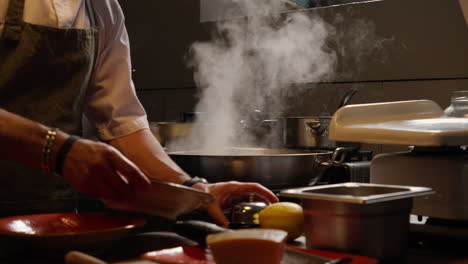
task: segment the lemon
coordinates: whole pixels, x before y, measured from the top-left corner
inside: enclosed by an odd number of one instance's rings
[[[261,211],[259,213],[259,223],[261,228],[276,229],[285,230],[288,234],[287,240],[293,240],[302,235],[304,227],[304,217],[303,208],[299,205],[295,203],[289,202],[279,202],[270,205]]]

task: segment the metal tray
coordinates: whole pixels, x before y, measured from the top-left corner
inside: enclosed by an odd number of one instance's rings
[[[302,198],[302,205],[304,209],[305,223],[305,233],[307,248],[316,248],[353,253],[376,258],[383,260],[399,261],[405,254],[407,248],[408,238],[409,215],[411,210],[413,197],[434,193],[430,188],[408,186],[360,183],[342,183],[340,184],[327,185],[285,190],[281,192],[279,196]]]
[[[284,190],[280,192],[279,196],[307,199],[315,199],[360,204],[369,204],[382,202],[419,196],[428,195],[434,193],[431,188],[423,187],[378,184],[356,183],[350,182],[348,183],[344,183],[309,187]]]

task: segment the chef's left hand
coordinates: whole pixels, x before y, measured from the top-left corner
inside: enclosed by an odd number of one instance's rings
[[[216,199],[212,202],[204,207],[213,220],[219,225],[225,227],[229,227],[229,222],[222,209],[227,200],[232,196],[248,196],[252,194],[268,203],[274,203],[278,202],[278,198],[269,190],[261,185],[256,183],[248,183],[234,181],[224,182],[208,184],[198,183],[193,186],[192,187],[211,194]]]

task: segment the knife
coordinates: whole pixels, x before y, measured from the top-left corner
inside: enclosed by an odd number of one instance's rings
[[[178,221],[174,224],[172,228],[174,232],[197,242],[198,242],[201,247],[206,247],[206,242],[205,240],[207,235],[222,232],[228,232],[234,230],[221,227],[215,224],[207,222],[195,220],[188,220],[186,221]],[[281,263],[284,264],[343,264],[352,262],[352,258],[348,258],[332,259],[326,258],[297,250],[290,247],[285,247],[285,254]]]

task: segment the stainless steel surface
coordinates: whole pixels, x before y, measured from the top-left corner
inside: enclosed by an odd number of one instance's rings
[[[439,148],[434,151],[427,149],[423,151],[417,151],[394,153],[389,153],[377,155],[372,162],[370,172],[370,181],[374,183],[383,184],[393,184],[426,186],[433,189],[436,193],[433,195],[415,198],[412,213],[418,215],[451,220],[455,220],[468,221],[468,194],[467,190],[468,186],[467,178],[468,162],[468,152],[460,150],[456,151],[449,148],[446,150]]]
[[[369,160],[365,161],[361,161],[345,162],[340,165],[345,169],[346,176],[347,175],[349,175],[349,181],[354,182],[369,183],[370,181],[370,170],[371,162],[372,161]]]
[[[304,116],[302,117],[285,117],[283,123],[283,140],[286,147],[293,148],[309,148],[332,149],[337,147],[336,141],[328,139],[329,131],[329,126],[332,116]],[[338,109],[348,104],[353,96],[358,91],[355,89],[351,89],[344,94],[340,101]]]
[[[327,116],[321,117],[288,117],[284,118],[284,123],[283,140],[286,147],[293,148],[310,148],[333,149],[336,147],[336,142],[328,139],[328,128],[331,118],[332,117]]]
[[[403,258],[407,247],[409,223],[409,216],[412,205],[412,197],[429,191],[429,188],[417,189],[407,186],[391,186],[372,184],[345,183],[332,185],[303,188],[281,191],[280,196],[302,198],[302,203],[305,215],[305,230],[306,244],[308,248],[317,248],[354,253],[386,260]]]
[[[309,187],[285,190],[280,193],[281,196],[293,197],[305,199],[312,199],[327,200],[331,201],[361,204],[370,204],[412,197],[428,195],[434,193],[431,188],[422,187],[391,185],[360,183],[342,183],[340,184],[334,184],[330,185]]]
[[[234,205],[230,213],[230,223],[234,225],[238,225],[253,226],[259,225],[258,217],[258,213],[262,210],[267,207],[267,204],[263,202],[244,202],[246,203],[241,203]]]
[[[310,183],[314,183],[317,180],[320,164],[329,160],[332,155],[333,151],[322,151],[283,149],[241,148],[234,148],[214,153],[206,153],[194,151],[169,152],[170,157],[189,174],[199,176],[205,178],[210,182],[218,182],[234,180],[245,182],[257,182],[271,189],[295,186],[306,186]]]

